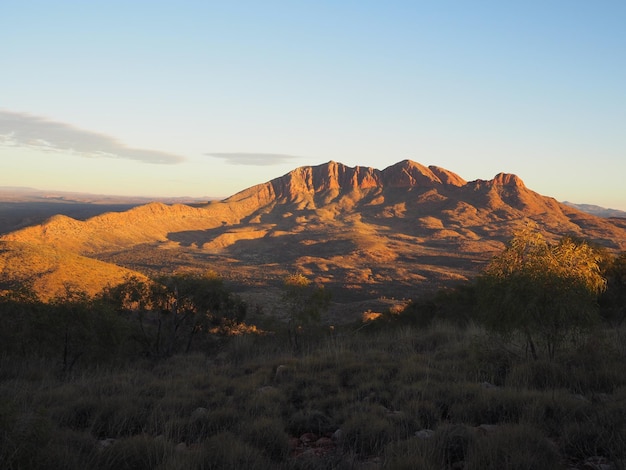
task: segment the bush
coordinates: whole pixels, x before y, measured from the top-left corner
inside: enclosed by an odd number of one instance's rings
[[[417,469],[424,470],[440,470],[443,468],[436,458],[430,442],[414,438],[408,439],[391,443],[386,446],[384,453],[388,468],[396,470],[413,470]]]
[[[288,435],[286,433],[282,421],[275,419],[264,417],[242,424],[241,428],[241,432],[243,440],[248,443],[259,449],[273,461],[282,461],[287,457],[289,449]]]
[[[565,387],[567,384],[567,378],[562,366],[556,363],[547,361],[537,360],[537,361],[518,364],[513,366],[506,381],[506,385],[517,388],[523,388],[541,390],[552,390]]]
[[[352,451],[360,455],[370,456],[371,455],[378,455],[391,440],[393,435],[393,427],[389,420],[382,416],[380,412],[376,412],[371,409],[355,412],[341,427],[344,433],[344,444]]]
[[[557,447],[536,429],[528,426],[499,426],[497,431],[475,439],[469,449],[465,463],[468,470],[523,470],[527,469],[540,470],[551,470],[559,467],[560,457]]]
[[[265,456],[261,450],[250,445],[241,440],[235,435],[229,432],[217,434],[206,440],[202,445],[194,459],[197,464],[190,468],[197,468],[205,470],[239,470],[243,469],[256,470],[265,470],[274,466]]]
[[[335,431],[337,428],[332,419],[321,411],[311,410],[304,411],[300,410],[290,416],[287,429],[289,433],[294,436],[300,436],[305,433],[309,432],[320,435]]]
[[[173,446],[163,439],[156,439],[152,437],[144,435],[138,435],[121,440],[116,441],[110,446],[104,449],[97,458],[96,467],[105,470],[113,469],[120,470],[153,470],[167,461],[174,451]]]
[[[440,427],[436,430],[429,443],[433,446],[433,457],[436,463],[440,465],[440,468],[447,468],[459,462],[465,461],[471,446],[473,446],[476,438],[474,431],[463,425],[445,425]]]

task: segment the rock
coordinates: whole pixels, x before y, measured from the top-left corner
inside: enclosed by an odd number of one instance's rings
[[[498,425],[490,424],[482,424],[477,427],[476,426],[476,431],[480,434],[488,434],[496,432],[498,429]]]
[[[425,439],[429,439],[433,436],[434,432],[433,430],[429,429],[423,429],[414,433],[417,438],[425,440]]]
[[[175,446],[175,450],[178,452],[183,452],[187,450],[187,446],[185,442],[181,442]]]
[[[285,365],[279,365],[276,370],[274,378],[275,381],[279,381],[287,376],[289,372],[289,367]]]
[[[337,429],[332,435],[331,439],[336,443],[338,443],[342,442],[344,437],[344,433],[341,429]]]
[[[206,418],[209,416],[209,410],[203,407],[198,407],[192,412],[191,416],[191,420],[196,420]]]
[[[272,386],[263,386],[258,389],[257,390],[258,393],[263,394],[271,394],[277,392],[278,390],[276,387]]]
[[[314,443],[314,447],[323,448],[330,448],[335,446],[335,444],[331,438],[325,437],[321,437]]]
[[[300,446],[301,442],[299,438],[294,437],[290,437],[288,441],[288,446],[291,451],[293,451],[297,449]]]
[[[610,396],[606,393],[598,393],[593,395],[592,399],[594,402],[601,403],[605,403],[611,400]]]
[[[318,440],[318,436],[316,434],[310,433],[306,433],[301,436],[300,435],[300,440],[303,444],[308,445]]]
[[[103,449],[109,447],[116,442],[116,439],[112,438],[105,438],[107,439],[99,440],[98,442],[98,446]]]
[[[499,387],[486,381],[480,384],[481,388],[486,389],[498,389]]]

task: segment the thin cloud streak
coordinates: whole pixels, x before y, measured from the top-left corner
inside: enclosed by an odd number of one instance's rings
[[[298,156],[284,154],[262,153],[205,153],[206,156],[223,159],[226,163],[234,165],[267,166],[278,165],[302,158]]]
[[[185,161],[184,157],[177,155],[153,150],[128,147],[111,136],[78,128],[66,123],[55,121],[25,113],[0,110],[0,144],[12,146],[23,147],[46,151],[67,152],[89,158],[97,157],[114,158],[133,160],[153,164],[176,164]]]

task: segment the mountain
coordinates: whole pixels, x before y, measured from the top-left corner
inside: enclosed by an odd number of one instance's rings
[[[596,217],[530,190],[517,175],[501,173],[490,180],[466,181],[458,175],[445,169],[405,160],[382,170],[366,167],[350,167],[335,162],[298,168],[278,178],[249,188],[221,201],[213,201],[199,207],[177,204],[150,203],[123,212],[102,214],[81,222],[66,216],[55,216],[43,223],[12,232],[0,237],[5,242],[28,244],[33,249],[42,246],[150,274],[186,270],[215,269],[242,291],[256,290],[260,294],[276,290],[286,273],[298,270],[329,287],[337,299],[343,301],[383,297],[410,298],[422,292],[475,276],[490,257],[500,251],[516,229],[533,220],[550,239],[569,234],[586,238],[615,252],[626,249],[626,221]]]
[[[120,212],[125,211],[137,206],[155,202],[154,198],[127,196],[116,196],[60,191],[47,191],[22,187],[10,187],[0,186],[0,234],[7,233],[28,226],[42,223],[53,215],[60,214],[66,215],[76,219],[82,220],[111,211]],[[159,202],[171,204],[175,203],[194,204],[205,202],[210,198],[205,198],[201,201],[193,198],[158,198]]]
[[[615,209],[605,208],[600,206],[588,204],[578,204],[567,201],[563,201],[563,204],[576,208],[584,212],[601,217],[606,218],[616,217],[617,218],[626,218],[626,211],[623,211]]]

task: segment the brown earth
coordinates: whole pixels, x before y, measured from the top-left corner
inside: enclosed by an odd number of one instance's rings
[[[475,276],[490,257],[501,250],[514,231],[533,220],[550,239],[570,234],[591,240],[614,252],[626,250],[626,221],[622,219],[604,219],[585,213],[528,189],[518,176],[501,173],[491,180],[466,181],[450,171],[434,166],[426,167],[407,159],[383,170],[363,167],[350,167],[333,162],[313,167],[302,167],[272,181],[254,186],[223,200],[197,207],[151,203],[124,212],[104,214],[82,221],[58,215],[45,222],[4,235],[0,240],[28,244],[30,250],[58,250],[91,260],[95,259],[148,274],[173,272],[179,270],[216,270],[252,299],[261,299],[278,287],[286,272],[299,270],[329,288],[339,302],[359,302],[386,297],[409,298],[426,291]],[[74,279],[78,284],[92,282],[103,265],[98,263],[92,276],[85,275]],[[53,272],[47,274],[34,272],[32,276],[56,276]],[[5,264],[4,276],[12,269]]]

